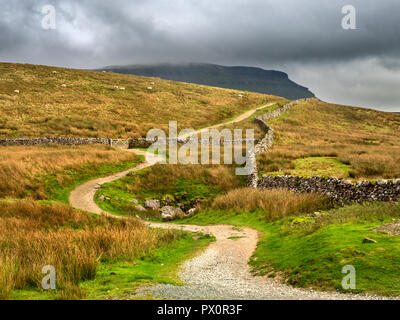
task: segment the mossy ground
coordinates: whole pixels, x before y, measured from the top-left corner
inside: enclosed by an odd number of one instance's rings
[[[341,162],[337,159],[332,157],[307,157],[293,160],[293,169],[288,169],[284,171],[276,171],[266,173],[269,175],[282,175],[286,174],[290,175],[306,177],[313,176],[334,177],[343,178],[348,178],[350,166]]]

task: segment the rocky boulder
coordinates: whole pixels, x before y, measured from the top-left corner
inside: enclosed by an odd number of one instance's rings
[[[172,206],[174,203],[175,202],[174,199],[168,196],[167,196],[163,199],[163,203],[167,206]]]
[[[154,200],[147,200],[145,203],[145,208],[153,210],[157,210],[160,209],[160,201],[158,200],[152,199]]]
[[[139,205],[134,208],[138,211],[142,211],[140,212],[146,211],[146,208],[142,207],[144,206]]]
[[[184,212],[179,208],[174,208],[171,206],[164,206],[160,211],[162,219],[162,221],[167,222],[165,221],[170,221],[174,220],[178,218],[182,218],[184,216]]]
[[[186,216],[191,216],[195,214],[197,210],[196,208],[193,208],[187,211]]]

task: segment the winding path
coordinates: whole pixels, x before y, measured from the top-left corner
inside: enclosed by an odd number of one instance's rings
[[[248,262],[256,248],[258,240],[258,232],[250,228],[237,228],[227,225],[204,226],[152,223],[145,222],[149,227],[169,229],[177,229],[192,232],[199,232],[212,234],[217,238],[202,254],[184,263],[179,274],[185,285],[181,286],[163,285],[157,285],[142,289],[139,295],[152,294],[156,298],[175,299],[248,299],[276,300],[280,299],[291,300],[328,299],[383,299],[382,297],[363,295],[348,295],[331,292],[318,292],[310,290],[298,289],[282,284],[278,281],[262,277],[256,277],[252,276]],[[131,169],[103,178],[92,180],[77,187],[70,195],[70,205],[77,209],[118,218],[122,218],[104,211],[98,207],[94,200],[95,193],[103,184],[117,180],[132,172],[152,166],[161,160],[159,156],[139,150],[132,149],[127,151],[146,156],[146,161]],[[259,110],[275,104],[273,103],[248,111],[231,121],[196,131],[200,133],[207,129],[215,128],[229,124],[239,122],[249,117]]]

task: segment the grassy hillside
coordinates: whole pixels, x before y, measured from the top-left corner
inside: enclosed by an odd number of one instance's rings
[[[271,70],[264,70],[260,68],[248,67],[231,67],[209,64],[198,64],[170,65],[166,65],[153,65],[123,66],[107,67],[103,69],[123,74],[131,74],[144,76],[157,77],[170,80],[186,82],[240,90],[244,90],[280,96],[290,99],[309,98],[315,95],[306,88],[297,84],[289,79],[287,74],[282,72]]]
[[[321,175],[359,179],[400,178],[400,118],[398,114],[381,112],[373,110],[337,105],[316,101],[308,101],[297,105],[279,118],[268,122],[275,130],[275,144],[270,150],[258,157],[259,168],[261,172],[270,174]]]
[[[276,97],[255,93],[246,93],[241,98],[238,91],[175,82],[152,78],[88,71],[65,69],[41,66],[0,63],[0,138],[13,137],[61,136],[102,137],[123,138],[145,136],[148,130],[154,127],[166,129],[169,121],[177,120],[180,128],[199,128],[225,121],[258,105],[281,99]],[[19,89],[19,93],[13,92]]]

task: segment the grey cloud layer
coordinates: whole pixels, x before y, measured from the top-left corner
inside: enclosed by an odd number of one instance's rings
[[[357,30],[348,31],[341,28],[341,8],[349,1],[315,0],[250,0],[246,1],[238,0],[137,0],[133,1],[123,0],[85,0],[81,1],[63,0],[40,0],[12,1],[0,0],[1,7],[0,20],[0,60],[6,61],[27,62],[86,68],[112,64],[167,62],[212,62],[224,64],[256,65],[269,68],[280,68],[293,71],[297,80],[317,85],[311,88],[323,98],[333,82],[324,80],[320,74],[312,78],[313,70],[338,70],[338,81],[352,81],[350,76],[343,74],[343,65],[359,76],[360,67],[364,68],[367,61],[383,77],[382,81],[399,79],[392,75],[393,70],[400,71],[400,45],[399,26],[400,1],[396,0],[373,1],[369,0],[354,0],[349,2],[357,8]],[[57,29],[53,31],[41,30],[41,7],[46,4],[53,4],[57,10]],[[374,74],[363,69],[362,76],[371,78],[361,86],[368,92],[368,86],[373,85]],[[384,103],[389,108],[396,108],[398,97],[394,96]],[[342,90],[336,90],[340,98],[346,98],[345,85]]]

